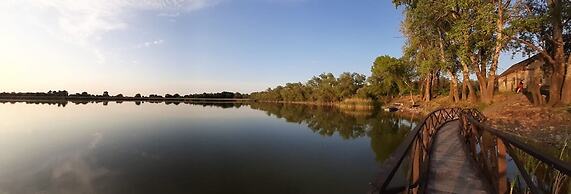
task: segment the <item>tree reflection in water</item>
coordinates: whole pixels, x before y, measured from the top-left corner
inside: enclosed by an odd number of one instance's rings
[[[102,105],[107,106],[110,102],[114,102],[120,104],[127,101],[117,101],[95,100],[76,100],[72,101],[62,100],[33,100],[7,99],[9,100],[4,99],[0,99],[0,104],[10,103],[11,104],[21,103],[30,104],[35,104],[56,105],[59,107],[65,107],[68,103],[72,103],[76,105],[84,104],[93,104],[93,103],[97,104],[102,103]],[[200,105],[204,107],[209,107],[232,108],[239,108],[245,104],[240,102],[226,101],[152,101],[154,100],[146,101],[141,101],[138,100],[134,101],[129,101],[135,103],[135,105],[140,105],[144,103],[159,104],[163,103],[167,105],[178,105],[182,104],[195,105]]]
[[[180,102],[149,101],[141,102],[135,101],[134,104],[145,103],[162,103],[169,105],[189,104],[207,107],[234,108],[239,108],[249,104],[252,109],[262,110],[266,112],[268,116],[275,116],[278,118],[282,118],[289,122],[307,125],[313,132],[323,136],[329,137],[337,134],[343,139],[348,140],[358,138],[369,137],[371,142],[371,147],[375,154],[378,162],[385,160],[397,147],[402,142],[405,137],[413,128],[418,118],[401,116],[392,113],[388,113],[381,110],[361,110],[357,111],[341,109],[333,106],[323,106],[296,104],[272,103],[265,103],[253,102],[246,104],[238,102],[192,102],[188,101]],[[0,103],[14,103],[21,102],[31,104],[43,104],[56,105],[65,107],[68,101],[0,101]],[[74,104],[102,103],[107,106],[108,101],[74,101]]]
[[[251,108],[265,111],[268,116],[275,116],[278,118],[282,118],[289,122],[307,125],[312,131],[323,136],[332,136],[337,134],[342,138],[346,140],[365,137],[369,137],[371,141],[371,147],[375,154],[378,162],[384,161],[398,146],[415,126],[417,119],[413,117],[400,116],[393,113],[388,113],[381,110],[373,110],[357,111],[345,110],[331,106],[320,106],[296,104],[270,103],[250,103]]]

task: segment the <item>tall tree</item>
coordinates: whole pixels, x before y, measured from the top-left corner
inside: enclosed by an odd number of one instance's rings
[[[407,20],[404,24],[405,28],[409,28],[410,31],[415,31],[414,28],[420,28],[424,31],[410,34],[427,43],[431,42],[435,44],[425,48],[436,49],[436,53],[438,57],[440,69],[446,72],[450,79],[450,97],[452,101],[460,101],[458,86],[457,69],[458,64],[456,63],[453,44],[455,43],[450,39],[449,32],[452,26],[453,18],[451,18],[450,9],[450,0],[439,1],[435,0],[394,0],[395,5],[405,7],[406,17]]]
[[[418,18],[416,24],[411,26],[412,28],[423,26],[424,33],[433,35],[424,37],[428,41],[437,43],[438,53],[443,69],[450,78],[450,98],[455,101],[459,100],[458,81],[456,71],[462,71],[464,88],[469,90],[470,99],[475,99],[475,91],[471,85],[469,75],[473,71],[478,79],[482,101],[489,103],[493,100],[497,68],[501,51],[505,48],[506,44],[505,34],[507,19],[507,10],[511,4],[509,0],[495,0],[491,1],[483,0],[393,0],[397,6],[404,6],[408,18]],[[466,91],[462,91],[463,95],[466,96]]]
[[[569,48],[571,33],[570,21],[571,19],[571,2],[567,0],[548,0],[544,1],[534,0],[520,0],[515,3],[516,10],[514,22],[512,24],[512,29],[514,33],[512,45],[517,49],[531,55],[531,54],[538,53],[548,66],[551,71],[551,81],[549,89],[549,97],[548,104],[553,106],[558,104],[562,101],[565,103],[571,103],[571,56],[569,53]]]
[[[484,103],[491,103],[494,95],[496,79],[496,73],[498,65],[501,52],[504,49],[506,41],[505,34],[505,26],[509,19],[507,16],[507,10],[512,2],[509,0],[493,0],[492,3],[494,4],[496,16],[495,25],[496,26],[493,40],[495,41],[494,50],[492,54],[492,58],[487,79],[486,87],[481,90]]]
[[[488,1],[474,0],[465,0],[457,3],[451,11],[454,22],[449,32],[449,36],[453,39],[455,43],[457,59],[461,66],[463,78],[463,90],[462,88],[463,99],[467,98],[473,102],[476,98],[476,94],[470,79],[470,75],[472,72],[476,73],[479,83],[480,91],[486,91],[488,87],[488,76],[486,73],[489,67],[491,74],[495,76],[495,70],[498,67],[492,67],[488,61],[489,50],[491,50],[495,44],[494,29],[494,23],[489,21],[496,21],[494,7],[494,5]],[[487,96],[481,93],[482,101],[489,102],[493,96]],[[466,95],[466,89],[470,92]]]
[[[410,64],[415,64],[416,68],[415,68],[423,83],[421,85],[421,96],[424,101],[431,101],[433,94],[433,85],[437,82],[433,82],[433,80],[438,80],[438,71],[442,66],[438,57],[437,47],[434,43],[434,34],[430,32],[434,29],[428,25],[423,25],[426,21],[413,11],[407,11],[403,22],[401,28],[402,33],[404,34],[407,40],[404,49],[404,54],[403,59],[408,60]]]

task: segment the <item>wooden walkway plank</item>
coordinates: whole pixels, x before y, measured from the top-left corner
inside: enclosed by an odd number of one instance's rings
[[[427,193],[448,193],[469,194],[492,193],[490,188],[483,176],[479,171],[475,162],[471,157],[467,150],[460,134],[460,121],[456,120],[443,125],[438,131],[435,137],[431,153],[427,189]]]

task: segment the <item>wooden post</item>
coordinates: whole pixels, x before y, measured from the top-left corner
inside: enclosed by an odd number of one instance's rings
[[[497,139],[498,159],[497,157],[498,167],[498,186],[497,184],[498,192],[499,194],[503,194],[507,193],[508,190],[507,185],[508,187],[507,180],[507,172],[506,151],[506,147],[502,140],[499,138],[495,138]]]
[[[430,143],[430,139],[434,137],[431,137],[432,129],[432,127],[428,127],[430,128],[426,128],[422,135],[422,142],[424,147],[427,149]],[[422,157],[425,158],[429,158],[428,154],[430,153],[422,151]]]
[[[470,129],[468,129],[470,134],[468,138],[469,138],[470,142],[470,145],[472,156],[476,161],[481,162],[481,158],[480,160],[476,152],[477,148],[476,147],[476,143],[478,139],[479,136],[480,138],[480,135],[475,125],[476,124],[470,124]]]
[[[412,192],[413,194],[417,194],[418,193],[420,182],[419,184],[420,178],[420,171],[421,159],[422,155],[421,154],[422,150],[421,143],[422,145],[422,140],[418,138],[414,146],[413,153],[412,175],[412,183],[416,185],[412,190]]]

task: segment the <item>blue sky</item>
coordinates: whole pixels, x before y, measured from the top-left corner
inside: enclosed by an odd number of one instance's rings
[[[243,92],[250,92],[290,82],[304,81],[323,72],[357,72],[369,75],[371,64],[376,56],[385,55],[400,56],[404,40],[399,30],[403,14],[388,1],[370,0],[351,1],[347,0],[140,0],[10,0],[0,3],[0,22],[5,25],[0,32],[0,59],[0,64],[4,70],[0,75],[0,91],[46,91],[52,89],[66,89],[72,92],[86,91],[97,94],[106,91],[131,95],[139,92],[146,94],[213,92],[225,90]],[[512,61],[507,54],[503,59],[499,72],[505,70]]]

